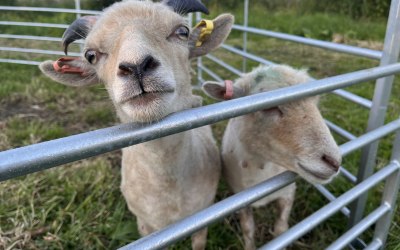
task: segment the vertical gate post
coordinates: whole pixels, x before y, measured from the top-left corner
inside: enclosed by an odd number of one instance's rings
[[[380,64],[382,66],[396,63],[398,59],[400,47],[400,0],[392,0],[388,20],[384,43],[383,54]],[[390,76],[381,78],[376,81],[372,107],[369,115],[367,131],[373,130],[383,125],[394,78],[394,76]],[[359,168],[357,179],[358,183],[363,181],[372,174],[375,166],[379,141],[372,143],[363,148],[361,156],[361,162]],[[349,222],[349,227],[353,226],[359,222],[363,216],[366,202],[368,197],[368,193],[365,193],[350,205],[351,212]]]
[[[396,201],[399,190],[400,182],[400,168],[399,168],[397,172],[393,173],[386,181],[383,193],[382,202],[380,203],[390,206],[390,212],[386,213],[383,217],[378,220],[375,227],[374,240],[380,241],[381,245],[385,246],[386,241],[396,206]],[[392,156],[391,161],[396,163],[399,167],[400,165],[400,129],[396,134],[392,151]]]
[[[202,57],[198,57],[197,60],[197,75],[198,85],[200,89],[202,84],[201,80],[202,81],[203,80],[202,71],[203,64],[202,63]],[[201,20],[201,14],[200,12],[196,12],[196,23],[200,22]]]
[[[248,27],[248,23],[249,7],[249,0],[244,0],[244,16],[243,25],[246,29]],[[243,33],[243,51],[246,52],[248,52],[247,51],[248,33],[245,30]],[[245,72],[247,72],[247,61],[246,57],[242,57],[243,59],[242,71]]]
[[[80,0],[75,0],[75,8],[77,11],[77,12],[81,10],[81,5]],[[83,44],[80,44],[79,46],[80,48],[80,52],[84,51],[83,50]],[[81,17],[81,14],[79,13],[76,14],[77,19]]]

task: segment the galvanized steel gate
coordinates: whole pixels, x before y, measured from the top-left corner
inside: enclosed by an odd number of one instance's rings
[[[251,33],[364,57],[380,61],[380,66],[273,91],[184,111],[170,115],[158,123],[143,127],[139,127],[134,124],[125,124],[19,148],[0,152],[0,181],[35,172],[161,137],[281,104],[295,99],[327,92],[332,92],[364,107],[370,109],[367,132],[361,136],[357,137],[329,121],[327,123],[331,129],[349,141],[340,146],[343,157],[358,149],[362,150],[360,167],[356,177],[342,166],[341,173],[355,186],[339,197],[335,197],[324,187],[320,185],[314,186],[331,202],[278,237],[264,245],[261,249],[280,249],[290,244],[339,210],[349,218],[350,226],[349,230],[329,246],[328,249],[341,249],[347,246],[366,230],[375,224],[375,233],[372,241],[365,244],[365,249],[378,249],[384,247],[396,203],[400,180],[400,118],[384,125],[384,120],[393,81],[393,74],[400,72],[400,63],[397,63],[400,47],[400,0],[392,0],[383,51],[379,51],[332,43],[254,28],[248,26],[249,0],[244,0],[244,25],[234,25],[233,29],[243,32],[243,50],[224,44],[222,48],[244,58],[243,70],[246,71],[246,59],[268,65],[273,63],[247,51],[247,33]],[[121,249],[156,249],[163,248],[175,242],[245,206],[295,181],[296,175],[290,172],[285,172],[254,187],[232,196],[179,222],[149,236],[138,240]],[[378,146],[378,139],[395,132],[390,163],[377,172],[373,173]],[[210,60],[238,76],[243,72],[214,56],[208,54],[205,59],[198,59],[198,80],[202,83],[204,73],[215,80],[222,80],[215,72],[203,65],[203,60]],[[75,0],[75,9],[0,6],[0,11],[33,11],[84,14],[97,14],[97,11],[80,10],[80,0]],[[385,182],[381,205],[363,218],[367,191],[381,182]],[[373,100],[366,99],[341,89],[359,83],[377,78]],[[66,28],[66,24],[31,23],[0,20],[0,25],[33,26],[39,27]],[[0,39],[19,39],[53,41],[59,42],[61,38],[25,35],[0,34]],[[8,51],[57,55],[63,55],[62,51],[55,51],[8,47],[0,47],[0,51]],[[0,62],[38,65],[40,62],[0,58]],[[197,13],[196,20],[200,20],[201,16]],[[190,23],[194,16],[189,16]]]

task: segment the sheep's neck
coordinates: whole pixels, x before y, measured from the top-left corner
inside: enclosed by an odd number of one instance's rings
[[[123,154],[130,155],[135,155],[135,158],[140,159],[140,161],[136,161],[131,167],[143,169],[145,171],[150,171],[156,174],[164,176],[169,176],[173,177],[182,175],[182,171],[189,165],[192,148],[192,143],[193,131],[188,131],[173,135],[172,135],[158,139],[136,145],[123,149]]]

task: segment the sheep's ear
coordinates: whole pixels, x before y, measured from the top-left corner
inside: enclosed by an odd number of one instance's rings
[[[238,87],[233,85],[231,81],[228,84],[231,84],[230,90],[227,91],[227,82],[228,81],[222,82],[207,81],[203,83],[202,88],[203,92],[209,96],[210,97],[216,100],[224,100],[233,99],[245,96],[246,95],[246,91]]]
[[[223,43],[229,34],[231,30],[234,21],[234,17],[229,14],[222,14],[215,19],[211,21],[208,20],[200,22],[193,30],[189,38],[190,54],[190,58],[198,57],[206,54],[219,47],[219,45]]]
[[[77,87],[84,86],[92,85],[100,82],[94,70],[90,69],[83,60],[78,58],[70,61],[63,62],[63,64],[72,69],[79,72],[63,72],[60,70],[56,70],[55,63],[57,62],[52,61],[48,61],[42,62],[39,66],[40,70],[47,76],[55,81],[56,81],[65,85]]]

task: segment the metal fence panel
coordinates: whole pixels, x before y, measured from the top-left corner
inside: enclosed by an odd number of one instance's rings
[[[400,65],[397,61],[400,49],[400,15],[400,0],[392,0],[383,52],[379,51],[312,39],[251,27],[248,21],[250,1],[244,0],[244,25],[234,25],[233,29],[243,32],[243,50],[226,44],[222,45],[223,49],[243,58],[242,69],[238,69],[216,56],[207,55],[205,60],[210,60],[234,74],[239,75],[246,71],[248,60],[268,65],[274,64],[271,60],[249,53],[247,48],[248,34],[255,34],[363,57],[380,61],[380,66],[273,91],[175,113],[156,123],[146,126],[135,124],[125,124],[19,148],[0,152],[0,181],[35,172],[143,142],[188,130],[309,96],[328,92],[332,92],[346,99],[370,110],[367,132],[357,137],[328,120],[329,127],[349,141],[340,146],[343,156],[363,147],[362,163],[357,177],[341,166],[340,173],[355,185],[352,189],[337,198],[327,189],[320,185],[314,186],[331,202],[322,208],[261,248],[262,249],[278,249],[287,246],[339,210],[350,219],[350,229],[330,245],[327,249],[340,249],[349,244],[372,225],[376,223],[373,239],[365,249],[377,249],[385,245],[390,223],[392,219],[400,181],[400,119],[384,124],[384,119],[393,80],[393,74],[400,73]],[[176,223],[126,246],[120,249],[157,249],[164,248],[206,226],[293,182],[297,176],[293,173],[286,172],[255,186],[232,196]],[[379,139],[397,131],[390,164],[373,174],[377,148]],[[80,0],[75,0],[75,9],[26,7],[18,6],[0,6],[0,11],[23,11],[65,13],[80,15],[97,14],[102,12],[89,10],[80,10]],[[381,205],[363,219],[366,194],[371,187],[385,180],[385,185]],[[373,101],[341,89],[348,86],[367,81],[378,78]],[[2,20],[0,25],[54,28],[67,28],[68,24],[21,22]],[[33,36],[29,34],[0,34],[0,39],[16,39],[59,42],[60,38],[41,36]],[[8,47],[2,45],[1,51],[56,55],[63,55],[62,51]],[[223,78],[209,68],[203,65],[203,58],[197,59],[198,81],[203,82],[207,75],[219,81]],[[40,62],[10,58],[0,58],[0,63],[14,63],[32,65],[38,65]],[[196,21],[201,20],[201,14],[197,13],[195,17]],[[193,21],[193,16],[189,15],[189,23]],[[345,206],[356,199],[352,206]],[[69,53],[73,56],[79,56],[79,53]]]

